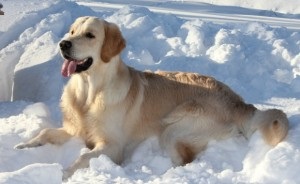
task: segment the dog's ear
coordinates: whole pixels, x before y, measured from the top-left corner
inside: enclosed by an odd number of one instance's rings
[[[125,48],[126,44],[126,43],[117,25],[104,21],[105,38],[104,39],[103,45],[101,51],[101,58],[105,63],[109,62],[112,57],[117,55],[118,54]]]

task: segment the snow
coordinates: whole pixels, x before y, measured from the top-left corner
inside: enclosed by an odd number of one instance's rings
[[[198,155],[195,161],[182,167],[173,167],[169,157],[159,146],[157,138],[149,138],[136,149],[131,157],[119,166],[114,163],[105,155],[91,159],[89,168],[78,170],[66,183],[239,183],[300,183],[300,64],[300,39],[299,0],[295,0],[291,3],[281,0],[269,2],[256,0],[247,1],[235,0],[193,0],[185,1],[131,0],[124,2],[120,0],[100,1],[31,0],[27,2],[20,0],[7,0],[2,2],[5,15],[0,17],[0,102],[0,183],[47,183],[51,184],[61,183],[62,169],[67,167],[81,154],[87,151],[82,140],[74,138],[62,146],[46,145],[42,147],[22,150],[15,150],[14,146],[31,138],[45,127],[61,127],[61,116],[59,106],[59,100],[65,80],[60,73],[62,62],[57,45],[64,36],[70,25],[77,17],[85,15],[97,16],[118,24],[127,42],[126,48],[122,54],[123,60],[129,65],[141,70],[176,70],[194,72],[210,75],[227,84],[244,98],[248,102],[261,109],[274,108],[282,109],[287,113],[290,123],[290,132],[285,140],[272,149],[262,141],[261,135],[257,132],[248,140],[238,137],[218,142],[212,141],[204,152]]]

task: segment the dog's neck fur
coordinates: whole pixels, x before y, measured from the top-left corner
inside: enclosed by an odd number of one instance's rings
[[[107,72],[107,78],[102,80],[103,84],[102,92],[104,96],[105,94],[105,104],[109,104],[111,105],[116,104],[121,101],[125,99],[130,88],[131,84],[131,79],[129,71],[129,69],[123,62],[120,57],[120,55],[116,55],[118,56],[113,57],[107,65],[108,65],[108,67],[105,72]]]
[[[84,104],[90,104],[99,99],[95,98],[100,98],[105,105],[114,105],[121,101],[125,99],[130,88],[131,83],[131,79],[129,69],[123,62],[120,57],[120,55],[115,55],[117,56],[112,57],[108,63],[100,63],[102,64],[94,67],[101,67],[101,70],[91,68],[91,70],[86,73],[79,74],[75,76],[72,76],[72,78],[77,78],[79,83],[85,83],[84,88],[86,96],[84,97],[76,97],[79,98],[86,98]],[[99,75],[99,70],[103,74]],[[95,94],[102,95],[100,96],[95,96]],[[82,99],[80,101],[84,100]]]

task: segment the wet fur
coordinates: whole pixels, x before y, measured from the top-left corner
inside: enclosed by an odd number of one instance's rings
[[[77,57],[93,57],[93,65],[86,71],[72,76],[64,89],[62,96],[61,107],[63,115],[63,127],[58,129],[46,129],[41,131],[39,135],[24,144],[19,144],[17,148],[41,146],[47,143],[56,144],[62,144],[74,136],[82,138],[91,151],[82,155],[73,165],[65,170],[64,177],[68,179],[77,169],[89,166],[89,159],[104,154],[108,155],[114,162],[121,163],[127,156],[127,150],[132,151],[137,144],[151,136],[158,136],[162,148],[166,149],[175,165],[182,165],[192,161],[198,153],[204,150],[209,140],[219,140],[239,135],[250,137],[254,131],[259,130],[267,143],[274,146],[284,139],[288,131],[288,121],[286,116],[282,111],[275,109],[260,111],[250,104],[246,104],[241,97],[232,91],[229,87],[213,78],[193,73],[173,72],[141,72],[127,66],[121,61],[120,54],[126,44],[117,25],[92,17],[80,17],[71,27],[68,39],[74,46],[73,54]],[[84,37],[86,32],[91,32],[95,35],[95,39],[88,39]]]

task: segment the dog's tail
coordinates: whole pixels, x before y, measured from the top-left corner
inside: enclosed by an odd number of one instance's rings
[[[254,114],[253,115],[247,123],[246,121],[243,127],[243,132],[246,137],[249,138],[255,130],[259,130],[261,133],[265,141],[270,145],[275,146],[285,138],[288,132],[289,124],[288,119],[286,115],[283,111],[276,109],[271,109],[269,110],[263,111],[259,110],[255,110]]]

